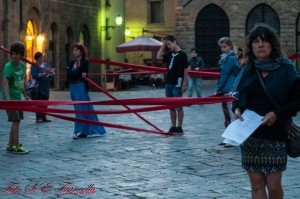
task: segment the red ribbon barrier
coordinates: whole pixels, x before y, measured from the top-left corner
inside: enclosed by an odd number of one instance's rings
[[[184,106],[198,104],[211,104],[223,102],[230,102],[235,101],[235,98],[227,96],[209,96],[207,97],[196,98],[182,97],[174,97],[152,98],[147,98],[125,99],[112,100],[100,101],[74,101],[50,100],[52,101],[44,100],[23,101],[19,100],[0,100],[0,105],[4,107],[7,106],[42,106],[65,105],[85,104],[98,105],[163,105],[180,106]]]
[[[34,66],[35,67],[40,69],[46,72],[47,73],[54,74],[54,72],[49,69],[46,69],[41,67],[37,64],[33,62],[32,62],[26,58],[24,57],[22,57],[22,60]],[[5,52],[10,54],[10,51],[2,46],[0,46],[0,49],[4,51]]]
[[[67,110],[50,108],[36,107],[29,106],[31,107],[25,106],[0,106],[0,109],[9,110],[16,110],[33,112],[46,113],[56,113],[75,114],[126,114],[138,112],[146,112],[163,110],[179,107],[177,106],[169,106],[165,105],[163,106],[157,106],[144,108],[140,108],[127,110],[89,110],[91,111],[85,110]]]
[[[133,64],[124,63],[108,61],[95,58],[89,58],[88,60],[91,62],[99,63],[101,64],[112,65],[121,67],[126,68],[132,68],[142,70],[146,70],[151,71],[164,73],[166,72],[166,68],[160,68],[153,66],[145,66]],[[195,76],[202,76],[218,78],[220,75],[220,73],[218,72],[212,72],[194,71],[189,71],[188,74]],[[109,72],[108,74],[110,74]]]
[[[174,108],[181,106],[185,106],[195,104],[206,104],[217,103],[225,101],[233,101],[236,99],[229,97],[215,97],[217,96],[202,98],[147,98],[131,99],[119,100],[115,98],[111,95],[105,90],[89,79],[86,80],[95,86],[113,100],[105,101],[46,101],[42,100],[28,101],[10,100],[12,101],[0,101],[0,109],[23,110],[25,111],[42,112],[54,117],[71,121],[91,124],[104,126],[108,127],[125,129],[129,130],[142,131],[152,133],[168,135],[174,135],[165,133],[161,130],[146,120],[136,112],[159,110]],[[58,115],[49,112],[77,113],[90,114],[100,113],[102,111],[83,111],[65,110],[36,107],[39,106],[64,105],[74,105],[76,104],[82,104],[105,105],[121,105],[125,107],[128,111],[106,111],[107,114],[117,114],[117,112],[129,113],[133,113],[140,117],[144,121],[159,131],[157,131],[142,129],[111,124],[100,122],[81,119]],[[135,69],[152,71],[152,73],[165,73],[167,69],[150,66],[144,66],[132,64],[107,61],[94,58],[89,58],[89,61],[98,63],[103,64],[108,64],[122,67],[127,68],[135,68]],[[192,71],[188,72],[195,75],[214,77],[219,77],[219,73],[215,72]],[[160,105],[156,107],[152,107],[136,109],[132,110],[126,105]],[[36,67],[40,68],[48,73],[52,73],[52,71],[43,69],[38,66],[25,58],[22,58],[22,60],[31,64]],[[9,53],[9,50],[2,47],[0,47],[5,52]],[[108,73],[105,75],[111,75],[115,73]],[[118,75],[125,74],[123,73],[119,73]],[[145,73],[151,73],[150,71]],[[14,106],[17,104],[19,106]]]
[[[76,118],[65,116],[64,116],[53,114],[48,113],[47,115],[65,120],[76,122],[84,123],[94,125],[103,126],[113,128],[123,129],[128,130],[132,130],[140,132],[146,132],[150,133],[159,134],[167,136],[175,135],[172,133],[168,133],[157,131],[145,129],[138,128],[132,127],[128,127],[126,126],[113,124],[96,121],[94,121],[83,119]]]
[[[300,51],[294,53],[290,56],[289,57],[290,60],[298,59],[296,58],[300,57]]]
[[[89,83],[93,85],[101,91],[105,93],[107,96],[116,101],[119,100],[117,99],[106,91],[106,90],[99,86],[94,82],[91,79],[87,78],[86,79]],[[148,121],[140,115],[138,113],[134,112],[135,116],[136,115],[145,122],[153,127],[157,130],[161,132],[163,132],[163,131]],[[123,106],[127,109],[129,110],[131,109],[127,106],[125,105],[121,105]]]

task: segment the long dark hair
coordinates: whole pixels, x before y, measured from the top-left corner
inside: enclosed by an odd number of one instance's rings
[[[272,50],[270,56],[270,61],[274,63],[276,58],[282,58],[284,55],[281,49],[280,39],[279,38],[276,32],[272,28],[265,24],[258,24],[251,30],[249,34],[246,38],[246,45],[245,56],[251,68],[255,67],[254,66],[255,55],[254,55],[252,47],[252,44],[255,39],[259,38],[264,41],[269,42],[272,48]]]
[[[79,43],[75,43],[73,46],[73,48],[77,48],[78,49],[82,52],[82,59],[87,59],[88,54],[87,49],[83,44]]]

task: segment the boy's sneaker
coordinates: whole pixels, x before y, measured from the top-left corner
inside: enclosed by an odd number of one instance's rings
[[[177,128],[175,127],[171,127],[168,132],[169,133],[176,133],[177,132]]]
[[[7,152],[13,152],[13,150],[17,147],[12,145],[7,145],[6,148]]]
[[[175,129],[177,129],[176,133],[183,133],[183,130],[181,126],[179,126]]]
[[[28,154],[29,152],[29,150],[24,149],[22,145],[22,144],[17,145],[19,146],[12,146],[13,148],[12,153],[23,154]]]

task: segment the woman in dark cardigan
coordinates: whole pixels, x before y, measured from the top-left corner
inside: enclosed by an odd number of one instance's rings
[[[246,54],[247,63],[242,69],[236,81],[234,88],[234,92],[238,100],[233,103],[233,109],[236,119],[242,119],[242,113],[247,109],[257,113],[263,117],[262,123],[246,141],[241,146],[242,167],[247,171],[250,180],[253,199],[283,199],[283,189],[281,184],[282,178],[282,172],[286,169],[287,159],[287,155],[284,134],[284,123],[288,122],[300,109],[300,80],[295,68],[291,61],[284,57],[281,48],[279,39],[274,30],[263,24],[255,27],[250,33],[247,38],[246,45]],[[263,88],[258,75],[262,77],[266,89],[270,97],[268,96]]]
[[[73,55],[75,59],[70,63],[67,69],[67,79],[70,85],[69,86],[71,99],[74,101],[91,101],[88,93],[88,85],[85,79],[88,75],[89,63],[87,59],[87,51],[84,45],[77,42],[73,47]],[[73,139],[77,139],[80,137],[87,137],[88,135],[101,134],[105,134],[106,132],[105,127],[75,122],[73,137]],[[76,118],[89,120],[98,121],[98,116],[95,114],[76,114]],[[81,105],[77,104],[79,105],[74,105],[75,110],[94,110],[93,105]]]

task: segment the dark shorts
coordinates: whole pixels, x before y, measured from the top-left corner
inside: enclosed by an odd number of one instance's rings
[[[7,115],[8,117],[8,121],[11,122],[17,122],[24,119],[23,112],[24,111],[12,110],[6,110]]]
[[[169,84],[165,84],[165,96],[168,97],[182,97],[182,94],[181,87],[177,87],[174,85]],[[182,107],[177,107],[176,110],[182,110]]]

